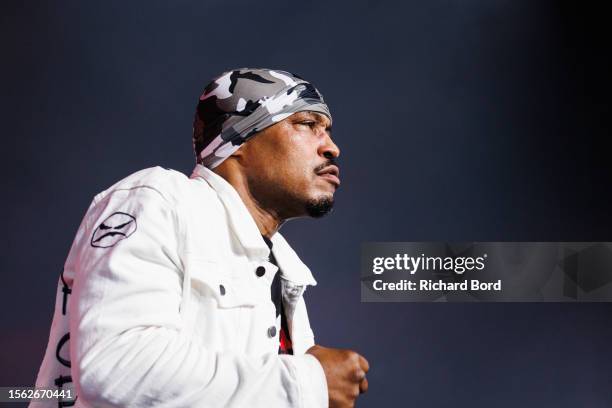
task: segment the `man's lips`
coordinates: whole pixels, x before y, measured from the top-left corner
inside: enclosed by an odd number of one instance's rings
[[[321,177],[327,180],[331,183],[335,185],[337,188],[340,184],[339,173],[339,169],[338,167],[334,165],[330,165],[317,172],[316,174]]]

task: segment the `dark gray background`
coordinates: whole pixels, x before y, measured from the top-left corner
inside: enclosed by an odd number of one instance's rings
[[[611,407],[611,304],[360,304],[359,251],[362,241],[599,241],[611,241],[610,191],[612,167],[609,163],[610,105],[609,13],[594,3],[531,1],[427,1],[415,2],[194,2],[3,2],[0,25],[2,91],[1,95],[3,203],[0,385],[32,385],[46,344],[57,279],[77,227],[93,195],[131,172],[158,164],[187,172],[192,169],[191,122],[198,95],[211,77],[230,67],[261,66],[292,70],[313,82],[323,92],[334,114],[334,136],[341,149],[342,186],[337,196],[337,210],[327,219],[295,221],[282,230],[315,273],[320,285],[307,293],[313,325],[320,344],[357,349],[371,361],[370,392],[359,400],[362,407]]]

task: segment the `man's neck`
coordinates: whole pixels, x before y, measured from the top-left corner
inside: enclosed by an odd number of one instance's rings
[[[232,185],[239,195],[256,224],[261,234],[270,239],[279,229],[283,222],[274,211],[262,207],[258,201],[252,195],[245,177],[240,171],[231,171],[227,166],[220,166],[212,170],[225,179],[228,183]]]

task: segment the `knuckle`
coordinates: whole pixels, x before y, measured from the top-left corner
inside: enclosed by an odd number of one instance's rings
[[[366,359],[362,357],[364,365],[364,368],[366,372],[369,371],[370,365],[367,359]]]
[[[357,353],[350,351],[347,355],[347,361],[351,363],[354,366],[359,366],[359,356]]]

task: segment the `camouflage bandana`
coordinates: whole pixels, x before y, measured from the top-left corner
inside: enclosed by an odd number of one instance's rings
[[[302,111],[315,111],[325,115],[331,119],[331,114],[321,95],[313,85],[294,74],[279,70],[243,68],[226,72],[214,80],[207,86],[199,100],[193,126],[193,143],[198,163],[213,169],[237,150],[242,144],[256,133],[286,118],[294,113]]]

